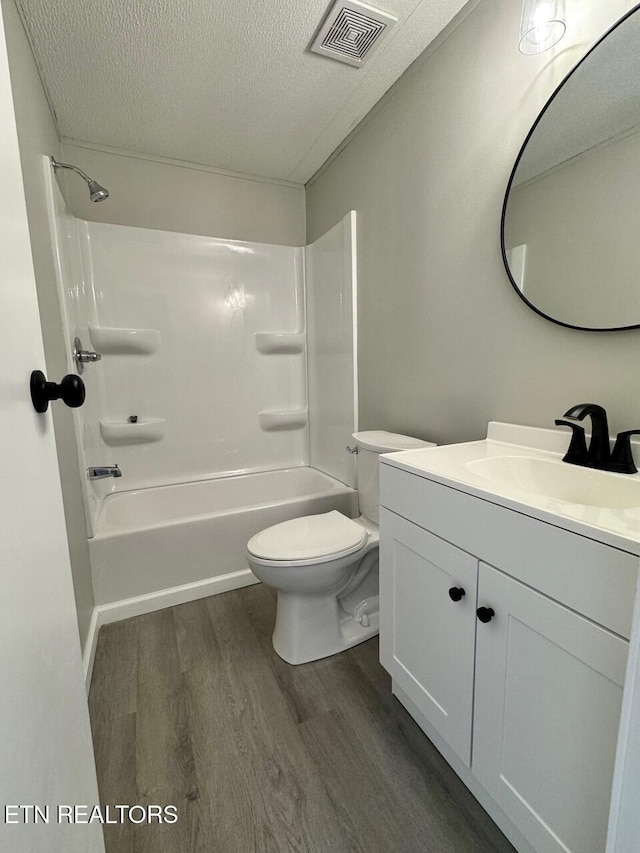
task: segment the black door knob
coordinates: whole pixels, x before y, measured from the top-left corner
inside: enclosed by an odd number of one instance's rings
[[[466,594],[464,588],[460,587],[453,587],[449,589],[448,593],[451,600],[455,602],[459,602]]]
[[[73,374],[66,375],[59,384],[48,382],[42,371],[36,370],[31,373],[30,386],[31,399],[36,412],[43,413],[47,411],[49,402],[53,400],[62,399],[67,406],[74,408],[82,406],[85,399],[85,387],[81,378]]]
[[[483,606],[478,608],[476,612],[478,618],[481,622],[486,623],[490,622],[495,615],[494,609],[490,607],[485,607]]]

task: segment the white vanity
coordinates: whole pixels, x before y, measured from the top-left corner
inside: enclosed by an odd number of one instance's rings
[[[393,678],[393,691],[520,852],[528,853],[604,853],[615,756],[640,554],[640,475],[611,474],[562,463],[569,436],[563,432],[491,423],[485,441],[391,454],[380,459],[380,660]]]

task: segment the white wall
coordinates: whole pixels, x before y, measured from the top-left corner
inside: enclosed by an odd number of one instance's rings
[[[351,208],[358,211],[359,303],[359,363],[361,428],[384,428],[445,443],[483,437],[489,419],[548,426],[573,403],[596,400],[609,408],[613,430],[640,426],[640,398],[634,393],[640,331],[598,334],[564,329],[537,316],[515,294],[502,267],[499,226],[503,196],[513,163],[527,131],[558,82],[602,32],[633,5],[629,0],[610,0],[605,4],[567,0],[568,34],[556,49],[536,57],[522,57],[517,48],[521,4],[512,0],[481,0],[436,49],[417,63],[361,125],[344,149],[307,187],[308,239],[315,240]]]
[[[637,282],[640,265],[640,242],[637,237],[640,218],[640,181],[637,174],[640,157],[640,132],[597,148],[513,189],[509,201],[505,238],[507,247],[527,244],[524,284],[526,296],[545,313],[575,325],[611,327],[640,323],[640,287]]]
[[[336,225],[305,249],[305,273],[308,345],[308,381],[310,444],[309,448],[310,464],[349,485],[356,486],[355,458],[344,449],[353,443],[352,434],[357,428],[356,333],[355,301],[357,294],[355,262],[356,258],[356,213],[350,212]]]
[[[77,623],[51,416],[35,414],[29,400],[28,378],[34,366],[44,366],[45,356],[41,332],[19,150],[2,16],[0,14],[0,112],[3,124],[0,136],[0,185],[2,189],[0,251],[2,262],[2,328],[0,332],[0,445],[2,449],[2,485],[0,489],[1,563],[0,631],[2,648],[0,666],[1,699],[0,704],[0,800],[4,803],[37,804],[52,810],[51,823],[29,819],[11,821],[5,813],[0,819],[0,848],[18,853],[105,853],[100,824],[76,826],[54,819],[57,804],[98,803],[98,791],[77,629]]]
[[[33,256],[46,357],[48,378],[59,381],[66,371],[66,341],[62,331],[61,312],[56,286],[53,252],[50,234],[42,160],[43,153],[60,157],[60,147],[53,119],[13,0],[2,0],[8,51]],[[83,499],[71,411],[61,404],[54,404],[52,408],[64,503],[65,514],[81,643],[85,643],[94,602],[91,582]]]
[[[101,481],[120,490],[189,481],[229,473],[280,468],[308,464],[306,369],[304,346],[303,249],[77,221],[84,257],[86,288],[67,287],[72,316],[81,317],[83,343],[88,346],[87,322],[102,327],[149,329],[159,331],[159,348],[151,354],[112,354],[104,350],[101,363],[87,365],[84,376],[94,406],[84,408],[81,415],[87,465],[121,465],[123,478]],[[158,442],[114,445],[95,437],[95,415],[105,424],[125,425],[129,416],[136,415],[140,421],[163,419],[164,436]],[[255,333],[300,333],[300,350],[292,353],[264,353]],[[269,429],[261,414],[294,410],[301,422],[286,429]],[[73,305],[79,296],[82,303],[77,310]],[[132,436],[141,432],[136,428],[127,431]]]
[[[107,151],[64,142],[63,159],[79,167],[110,190],[109,200],[97,204],[90,202],[86,186],[77,176],[67,174],[65,181],[71,212],[86,220],[231,239],[296,246],[305,244],[305,193],[302,185],[238,175],[177,162],[146,158],[124,152]]]

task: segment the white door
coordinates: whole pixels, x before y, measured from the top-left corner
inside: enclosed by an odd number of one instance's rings
[[[477,569],[477,559],[386,509],[380,509],[380,579],[381,601],[385,601],[380,623],[381,659],[395,682],[466,765],[470,764],[471,744]]]
[[[604,853],[628,643],[612,633],[481,562],[478,589],[478,605],[494,609],[494,618],[484,624],[478,623],[476,654],[476,681],[472,770],[477,778],[539,853]]]
[[[37,416],[29,399],[30,370],[45,368],[3,27],[0,18],[0,444],[1,451],[0,510],[0,849],[17,853],[77,853],[104,850],[100,825],[72,825],[56,822],[57,805],[96,804],[97,790],[61,496],[50,412]],[[49,806],[49,822],[32,823],[33,812],[7,806],[39,806],[44,816]]]

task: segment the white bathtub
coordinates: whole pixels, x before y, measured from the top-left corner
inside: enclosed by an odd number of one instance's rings
[[[337,509],[350,516],[357,512],[357,494],[353,489],[313,468],[302,467],[110,494],[106,497],[98,515],[95,535],[89,542],[96,605],[103,605],[139,597],[156,600],[156,606],[140,607],[140,611],[239,587],[256,581],[245,561],[245,544],[258,530],[291,518]]]

